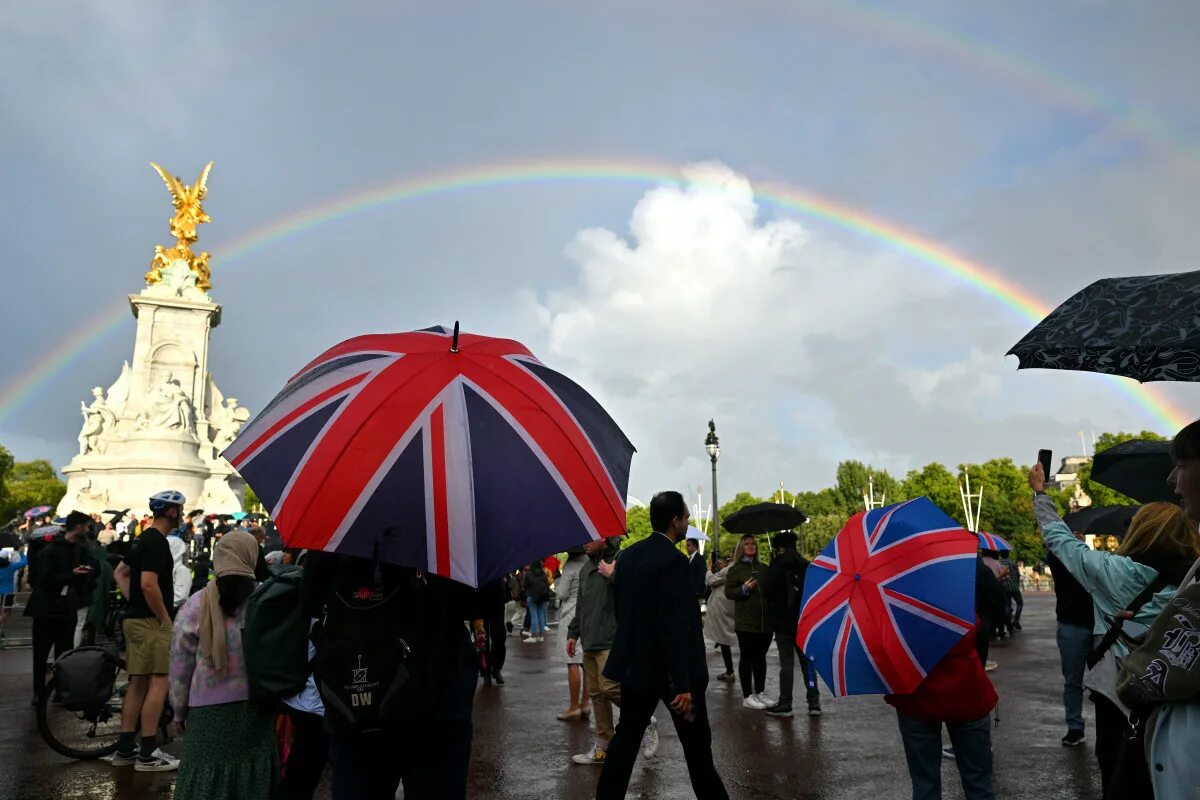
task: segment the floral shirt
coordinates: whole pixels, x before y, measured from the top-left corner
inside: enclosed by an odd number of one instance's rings
[[[170,698],[176,719],[185,720],[189,708],[245,701],[249,698],[241,630],[245,608],[244,604],[234,617],[227,617],[225,621],[227,668],[224,674],[217,674],[211,662],[199,656],[199,628],[202,591],[191,596],[179,611],[175,620],[169,677],[170,685]]]

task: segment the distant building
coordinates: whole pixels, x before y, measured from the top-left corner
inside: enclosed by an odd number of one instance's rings
[[[1086,456],[1069,456],[1062,459],[1059,470],[1051,476],[1047,483],[1047,488],[1058,490],[1073,489],[1070,503],[1072,510],[1087,507],[1092,504],[1092,500],[1082,489],[1080,482],[1080,470],[1091,463],[1091,458]]]

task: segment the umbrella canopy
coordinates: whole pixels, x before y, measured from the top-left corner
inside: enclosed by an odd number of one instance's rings
[[[1092,479],[1141,503],[1161,501],[1177,503],[1179,498],[1166,480],[1175,466],[1170,454],[1170,442],[1135,439],[1121,443],[1094,455],[1091,475]]]
[[[808,518],[799,510],[787,504],[764,502],[743,507],[722,520],[720,525],[731,533],[748,534],[760,534],[791,529],[804,523]]]
[[[980,549],[1001,552],[1011,552],[1012,548],[1007,541],[998,535],[981,532],[976,533],[978,540]]]
[[[1119,539],[1123,538],[1134,515],[1140,510],[1141,506],[1092,506],[1064,515],[1063,520],[1073,531],[1086,534],[1115,536]]]
[[[1177,274],[1103,279],[1093,283],[1064,302],[1015,345],[1008,354],[1018,356],[1020,368],[1070,369],[1126,376],[1141,381],[1200,381],[1200,271]]]
[[[576,383],[547,367],[516,342],[453,331],[441,326],[408,333],[360,336],[333,347],[302,369],[223,453],[264,502],[288,546],[379,558],[477,586],[521,565],[599,538],[625,534],[625,498],[634,447],[603,408]]]
[[[23,515],[25,519],[30,519],[34,517],[42,516],[51,512],[53,507],[46,505],[40,505],[25,511]]]
[[[807,569],[796,642],[836,695],[911,693],[954,645],[975,626],[974,586],[977,539],[923,496],[908,502],[856,514]]]
[[[686,539],[693,539],[699,541],[710,541],[710,538],[702,531],[694,526],[689,525],[686,534]]]

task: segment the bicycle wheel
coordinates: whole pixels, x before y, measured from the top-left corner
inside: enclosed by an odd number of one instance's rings
[[[116,751],[121,725],[121,692],[118,688],[105,706],[81,711],[71,711],[54,700],[57,690],[56,680],[52,678],[48,683],[39,701],[36,714],[38,731],[46,743],[55,751],[63,755],[80,760],[97,759],[111,754]]]

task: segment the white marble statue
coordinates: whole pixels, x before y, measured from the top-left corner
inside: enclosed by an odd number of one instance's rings
[[[190,399],[178,381],[172,374],[168,373],[165,379],[155,390],[152,401],[153,405],[151,410],[142,413],[139,418],[139,427],[143,429],[156,428],[171,430],[180,430],[194,435],[196,422],[195,411]]]
[[[214,410],[210,423],[213,427],[213,442],[215,453],[219,454],[233,442],[241,428],[251,418],[248,409],[237,406],[237,398],[224,398],[224,406]]]
[[[81,456],[93,452],[104,454],[105,433],[111,433],[116,423],[116,418],[105,402],[103,389],[97,386],[92,390],[93,400],[90,405],[85,405],[81,400],[81,412],[84,422],[78,438]]]

